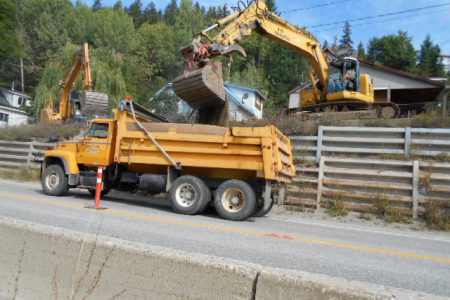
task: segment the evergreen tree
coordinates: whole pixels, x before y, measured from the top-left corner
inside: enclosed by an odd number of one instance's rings
[[[100,11],[98,10],[102,9],[102,7],[101,0],[95,0],[92,7],[92,10],[95,12]]]
[[[118,10],[123,9],[123,6],[121,1],[120,0],[116,1],[116,2],[113,7],[114,10]]]
[[[331,49],[334,53],[335,52],[339,49],[338,39],[338,37],[336,34],[334,37],[333,44],[331,45]]]
[[[176,21],[176,18],[178,14],[179,9],[176,0],[171,0],[171,1],[167,6],[164,11],[164,21],[169,25],[174,25]]]
[[[372,38],[369,42],[367,53],[367,60],[397,69],[414,73],[417,59],[417,54],[412,43],[412,39],[405,31],[399,31],[398,35],[389,35],[378,38]]]
[[[442,60],[440,56],[441,52],[439,45],[434,45],[431,39],[430,35],[427,35],[421,46],[419,54],[418,63],[418,74],[425,77],[438,76],[444,76],[445,74],[444,67],[442,63]]]
[[[277,7],[275,1],[276,0],[265,0],[265,2],[270,12],[271,11],[277,13]]]
[[[145,23],[146,22],[150,24],[153,24],[159,22],[162,18],[161,13],[162,12],[157,10],[156,6],[152,0],[147,7],[145,9],[143,15]]]
[[[351,24],[347,21],[346,20],[343,31],[343,35],[340,40],[340,44],[339,46],[340,48],[344,48],[353,49],[353,42],[351,36],[352,31],[351,30]]]
[[[142,4],[140,0],[135,0],[126,10],[127,12],[133,19],[134,24],[136,28],[139,28],[142,24],[144,20],[144,18],[142,8]]]
[[[21,53],[20,43],[15,33],[16,27],[18,26],[17,21],[17,16],[18,10],[15,3],[9,0],[0,0],[0,84],[3,86],[9,86],[16,77],[18,73],[18,69],[17,67]]]
[[[362,58],[364,59],[366,55],[366,53],[364,45],[361,40],[360,43],[358,45],[357,53],[358,57]]]

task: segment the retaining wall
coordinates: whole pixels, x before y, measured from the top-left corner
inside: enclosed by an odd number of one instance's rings
[[[154,247],[57,228],[1,217],[0,222],[0,299],[272,299],[422,299],[440,299],[435,296],[403,290],[307,273],[268,268],[227,259]]]

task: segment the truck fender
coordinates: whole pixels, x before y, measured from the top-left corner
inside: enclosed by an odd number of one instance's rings
[[[75,154],[61,151],[60,153],[46,153],[46,155],[44,161],[44,166],[46,167],[50,164],[56,162],[56,163],[60,163],[63,165],[65,173],[68,174],[78,174],[79,170],[76,159]],[[50,151],[53,152],[60,152],[58,151]]]

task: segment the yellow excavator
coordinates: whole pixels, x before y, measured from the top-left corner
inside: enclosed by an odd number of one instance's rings
[[[45,123],[66,123],[70,122],[74,119],[89,115],[108,115],[109,98],[107,94],[95,92],[91,74],[89,50],[88,44],[84,42],[82,50],[77,53],[71,67],[68,72],[60,83],[62,90],[60,95],[59,110],[55,112],[52,99],[48,99],[44,107],[41,111],[40,120]],[[82,68],[83,70],[83,90],[80,94],[79,100],[71,101],[70,96],[73,85]]]
[[[192,44],[182,49],[182,53],[188,63],[188,67],[184,74],[176,78],[173,83],[175,93],[193,107],[199,110],[201,116],[219,116],[226,106],[226,101],[223,90],[223,77],[220,63],[212,61],[213,58],[222,55],[227,55],[233,52],[238,52],[245,56],[245,50],[238,44],[241,40],[256,32],[279,44],[298,52],[308,60],[310,83],[309,88],[303,89],[300,93],[301,110],[306,112],[341,111],[376,109],[379,115],[386,117],[394,117],[398,115],[399,111],[395,103],[374,101],[374,83],[368,74],[360,74],[359,61],[352,57],[338,57],[325,54],[319,41],[308,31],[293,25],[284,20],[269,10],[266,4],[262,1],[254,0],[246,8],[236,12],[218,21],[213,25],[195,35]],[[208,32],[221,26],[225,26],[223,30],[213,37],[208,36]]]

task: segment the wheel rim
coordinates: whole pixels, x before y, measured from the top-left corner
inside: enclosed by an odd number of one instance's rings
[[[244,193],[240,190],[236,188],[228,188],[223,194],[221,200],[223,208],[229,212],[233,212],[232,213],[240,211],[244,206],[245,204],[245,197]]]
[[[182,184],[176,189],[175,194],[175,199],[177,203],[178,204],[183,207],[189,207],[193,205],[195,201],[197,194],[194,187],[191,184],[185,183],[183,184]]]
[[[54,171],[53,170],[46,178],[46,185],[48,189],[53,190],[59,185],[59,178],[58,174]]]

